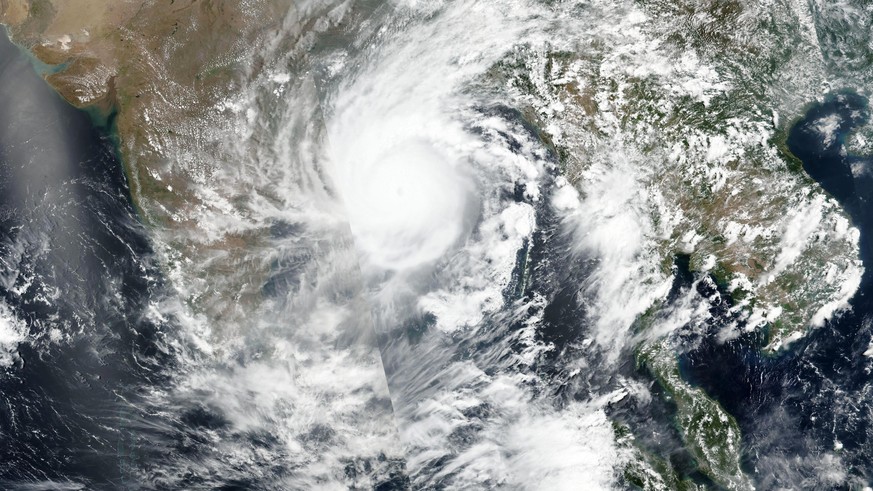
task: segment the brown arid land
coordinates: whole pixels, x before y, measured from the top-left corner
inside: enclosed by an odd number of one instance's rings
[[[222,100],[241,91],[262,73],[266,64],[287,63],[309,26],[299,18],[292,0],[0,0],[0,23],[5,25],[12,40],[41,62],[45,79],[61,96],[74,106],[111,118],[134,204],[144,222],[152,228],[169,271],[181,264],[196,265],[174,280],[189,305],[215,322],[239,320],[246,308],[260,303],[260,289],[268,269],[247,252],[262,245],[266,232],[256,226],[205,232],[199,219],[205,213],[242,215],[234,196],[221,195],[219,208],[191,186],[220,191],[233,187],[212,185],[222,168],[232,167],[239,154],[227,155],[216,127],[226,125],[215,107]],[[284,53],[281,60],[264,61],[272,53]],[[206,281],[224,286],[218,293]]]

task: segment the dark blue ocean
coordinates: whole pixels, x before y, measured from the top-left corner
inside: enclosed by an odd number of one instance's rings
[[[9,42],[4,32],[0,37],[0,295],[14,316],[27,324],[28,340],[20,344],[14,366],[0,374],[0,489],[122,489],[137,487],[129,479],[138,459],[132,422],[139,419],[138,395],[163,382],[168,359],[159,348],[162,329],[144,316],[151,297],[161,291],[160,274],[152,265],[150,244],[131,204],[124,174],[109,132],[111,117],[102,131],[86,113],[69,106],[39,77],[22,51]]]

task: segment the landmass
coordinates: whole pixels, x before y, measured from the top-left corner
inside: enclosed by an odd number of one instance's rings
[[[196,312],[207,315],[215,325],[232,325],[245,311],[240,305],[256,306],[261,300],[260,287],[267,280],[268,270],[244,249],[261,245],[270,237],[270,224],[245,223],[250,189],[240,189],[226,181],[227,163],[240,159],[233,148],[221,146],[221,131],[232,130],[241,116],[226,104],[243,86],[277,68],[265,65],[263,50],[286,50],[292,60],[303,30],[291,0],[261,0],[242,2],[226,2],[187,0],[1,0],[0,21],[9,30],[12,40],[30,52],[49,84],[72,105],[88,110],[112,125],[131,190],[131,197],[142,219],[159,235],[159,250],[177,288]],[[226,215],[226,227],[216,230],[207,228],[205,216]],[[205,278],[212,278],[211,285],[223,285],[221,292],[210,289]]]
[[[593,3],[591,43],[543,50],[519,48],[496,66],[490,76],[509,91],[558,156],[563,172],[584,198],[590,194],[592,205],[584,211],[595,216],[589,235],[621,236],[640,245],[616,251],[615,243],[592,240],[587,253],[610,261],[611,293],[630,292],[617,302],[634,313],[628,318],[591,319],[603,323],[603,331],[628,329],[628,321],[644,326],[635,348],[638,364],[650,373],[676,403],[675,421],[701,472],[728,489],[752,489],[740,465],[740,431],[734,419],[702,390],[689,385],[679,373],[677,357],[688,349],[678,338],[680,329],[710,315],[693,302],[663,307],[678,255],[690,255],[690,270],[698,279],[708,278],[729,298],[732,320],[719,334],[726,341],[755,330],[764,336],[766,353],[782,350],[848,308],[864,270],[859,257],[859,233],[839,204],[803,172],[802,165],[786,148],[787,131],[804,112],[806,104],[841,86],[863,86],[835,67],[820,40],[832,26],[816,26],[806,6],[791,2],[757,7],[734,0],[707,2],[645,0],[622,9]],[[645,489],[679,486],[674,470],[647,467],[639,460],[628,468],[628,480]],[[848,143],[858,150],[869,145],[869,130]],[[644,319],[664,307],[660,323]]]

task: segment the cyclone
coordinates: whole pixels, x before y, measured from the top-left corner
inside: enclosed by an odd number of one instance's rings
[[[336,168],[338,185],[344,203],[348,211],[349,223],[357,244],[365,254],[365,261],[379,267],[397,271],[416,267],[438,259],[461,239],[472,198],[471,182],[459,172],[460,163],[455,161],[441,149],[439,143],[405,137],[371,121],[371,129],[358,132],[355,140],[331,141],[345,149],[337,158]]]

